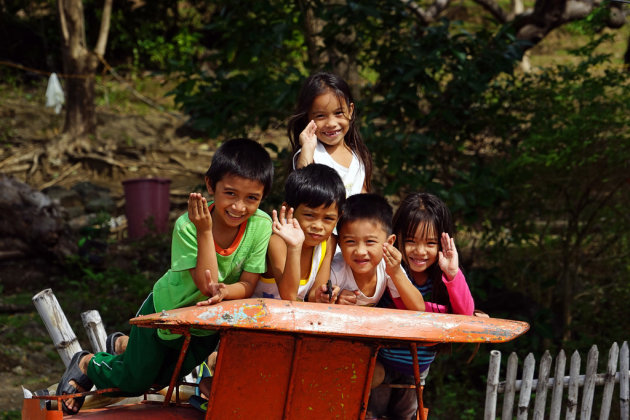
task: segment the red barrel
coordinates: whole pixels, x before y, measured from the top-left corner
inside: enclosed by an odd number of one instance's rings
[[[169,197],[171,180],[162,178],[139,178],[126,180],[122,182],[124,188],[125,200],[125,209],[128,225],[128,236],[132,239],[138,239],[149,233],[163,233],[167,232],[170,201]]]

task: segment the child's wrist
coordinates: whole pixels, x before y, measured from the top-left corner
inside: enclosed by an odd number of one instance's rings
[[[459,271],[459,269],[458,269],[454,271],[451,270],[444,273],[448,281],[453,281],[457,275]]]

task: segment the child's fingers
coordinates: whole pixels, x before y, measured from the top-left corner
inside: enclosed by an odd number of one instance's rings
[[[272,220],[274,224],[278,222],[278,214],[277,210],[273,209],[272,212]]]
[[[286,207],[284,206],[282,206],[280,211],[279,220],[281,223],[285,223],[286,221]]]

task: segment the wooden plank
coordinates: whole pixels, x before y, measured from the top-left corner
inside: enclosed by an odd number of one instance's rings
[[[82,350],[75,334],[70,326],[64,313],[51,289],[46,289],[33,296],[32,300],[53,342],[54,346],[58,352],[65,366],[67,367],[73,355]]]
[[[553,388],[550,409],[550,420],[558,420],[560,419],[562,404],[562,398],[564,387],[564,380],[563,382],[566,364],[566,356],[564,350],[561,349],[556,359],[556,364],[554,373]]]
[[[552,360],[552,358],[548,350],[546,350],[541,359],[539,367],[538,380],[538,384],[536,388],[536,394],[533,417],[534,420],[544,420],[547,392],[547,383],[549,379]]]
[[[513,416],[513,408],[516,389],[515,385],[518,367],[518,358],[515,352],[512,352],[508,359],[506,377],[506,381],[502,412],[502,420],[512,420]]]
[[[578,392],[579,390],[578,379],[581,362],[580,356],[576,349],[572,355],[571,359],[568,392],[567,407],[565,420],[572,420],[576,418],[578,403]]]
[[[584,387],[583,388],[582,401],[580,413],[580,419],[586,420],[591,418],[591,416],[595,386],[595,377],[597,373],[598,351],[597,346],[593,345],[589,351],[587,358]]]
[[[511,340],[526,332],[530,326],[525,322],[491,318],[356,306],[322,304],[271,299],[241,299],[243,300],[224,301],[212,306],[197,306],[184,308],[133,318],[129,323],[144,327],[167,328],[174,332],[183,331],[191,327],[216,330],[227,329],[243,329],[323,335],[330,337],[339,336],[345,338],[362,338],[376,340],[383,340],[423,342],[428,344],[454,342],[480,343],[485,342],[499,343]]]
[[[519,394],[519,399],[517,411],[517,420],[527,420],[529,407],[531,396],[532,382],[534,374],[535,364],[535,360],[533,354],[529,353],[524,362],[523,369],[522,380],[523,385]]]
[[[617,368],[617,364],[619,353],[619,348],[616,342],[610,347],[607,366],[606,379],[602,395],[602,402],[599,416],[600,420],[607,420],[609,416],[615,382],[615,375]]]
[[[630,420],[630,353],[627,341],[624,341],[621,348],[619,365],[620,375],[619,381],[620,385],[620,416],[621,420]]]
[[[599,373],[595,375],[595,385],[600,386],[605,384],[607,375],[604,373]],[[579,387],[583,387],[585,382],[585,375],[578,375],[577,382]],[[570,380],[570,376],[565,376],[564,378],[560,378],[560,383],[562,383],[565,388],[567,388]],[[506,384],[503,380],[498,386],[498,392],[501,393],[505,392]],[[547,382],[547,388],[549,389],[554,387],[555,378],[549,378]],[[516,391],[519,391],[522,385],[522,380],[516,380],[515,385]],[[532,383],[532,388],[536,388],[538,386],[539,380],[535,378]],[[615,383],[619,383],[619,371],[614,376]]]
[[[494,420],[496,415],[497,394],[498,388],[500,368],[501,358],[501,352],[497,350],[491,350],[490,355],[486,393],[484,416],[484,420]]]

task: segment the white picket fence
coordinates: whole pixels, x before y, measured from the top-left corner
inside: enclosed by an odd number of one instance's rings
[[[495,349],[491,351],[488,374],[484,419],[492,420],[496,418],[498,394],[503,394],[503,404],[501,412],[502,420],[526,420],[530,411],[532,389],[535,393],[535,400],[532,413],[533,419],[559,420],[564,407],[566,420],[575,419],[579,410],[580,419],[591,419],[596,386],[603,386],[599,416],[600,420],[609,418],[616,383],[619,383],[619,410],[621,420],[629,420],[629,354],[628,343],[624,340],[620,351],[616,342],[610,347],[605,373],[597,373],[599,351],[594,344],[588,353],[584,375],[580,375],[581,358],[576,350],[571,357],[569,376],[565,376],[566,357],[562,349],[557,356],[553,375],[550,379],[552,360],[549,350],[545,352],[540,361],[538,372],[538,379],[534,379],[535,361],[533,354],[529,354],[524,360],[521,379],[517,380],[518,358],[514,352],[508,357],[505,380],[499,382],[501,359],[501,353]],[[546,410],[548,389],[552,389],[549,408]],[[517,391],[519,393],[515,416],[514,403]],[[568,388],[566,399],[562,399],[564,388]],[[579,399],[580,387],[583,392]]]

